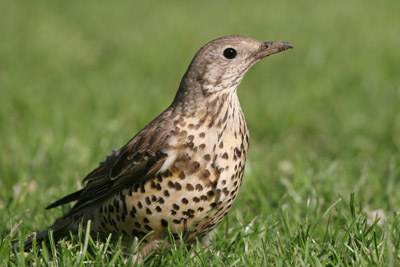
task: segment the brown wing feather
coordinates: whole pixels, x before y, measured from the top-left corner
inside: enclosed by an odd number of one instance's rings
[[[87,182],[86,186],[81,190],[59,200],[48,206],[51,208],[77,200],[77,202],[74,206],[65,216],[70,215],[83,208],[93,203],[106,198],[117,192],[134,184],[142,182],[155,177],[168,156],[161,151],[168,146],[166,141],[170,135],[170,129],[172,129],[171,110],[167,110],[150,123],[143,129],[123,147],[119,150],[114,151],[104,162],[100,163],[100,166],[87,175],[83,182]]]

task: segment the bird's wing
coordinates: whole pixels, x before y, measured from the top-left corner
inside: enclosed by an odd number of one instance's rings
[[[75,212],[91,204],[108,197],[117,192],[134,184],[140,183],[155,177],[160,171],[168,155],[162,152],[169,146],[167,140],[170,136],[170,132],[171,120],[163,120],[160,116],[142,130],[123,147],[118,150],[114,150],[112,154],[108,156],[104,162],[100,163],[100,166],[87,175],[83,182],[87,182],[86,187],[59,200],[48,206],[47,209],[53,208],[77,200],[77,202],[66,216]]]

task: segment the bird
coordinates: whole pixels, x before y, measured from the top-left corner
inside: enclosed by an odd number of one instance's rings
[[[265,57],[292,48],[292,44],[280,41],[262,42],[245,36],[233,35],[216,39],[207,43],[196,53],[182,79],[172,104],[140,131],[121,148],[114,151],[83,179],[83,188],[52,203],[45,209],[51,209],[71,202],[75,202],[71,209],[49,227],[27,238],[24,245],[29,248],[35,238],[37,242],[46,240],[51,230],[55,238],[60,238],[71,233],[76,233],[90,221],[90,232],[106,238],[111,234],[115,238],[122,237],[122,242],[128,246],[135,238],[144,240],[141,252],[142,257],[154,250],[171,234],[176,239],[183,235],[187,244],[208,239],[209,234],[224,218],[237,197],[242,181],[249,144],[249,133],[237,94],[237,89],[247,71],[254,65]]]

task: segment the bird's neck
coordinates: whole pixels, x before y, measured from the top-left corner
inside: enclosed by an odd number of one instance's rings
[[[201,93],[193,94],[192,90],[190,94],[185,94],[185,91],[178,93],[171,107],[173,109],[172,113],[176,116],[187,118],[200,118],[198,124],[209,129],[222,129],[227,132],[235,132],[240,131],[247,133],[247,127],[235,88],[228,88],[212,93],[207,94]]]

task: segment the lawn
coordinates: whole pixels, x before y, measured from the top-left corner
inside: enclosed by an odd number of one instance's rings
[[[178,246],[146,260],[147,266],[324,266],[329,265],[400,266],[400,32],[399,1],[343,1],[203,1],[194,2],[162,1],[142,3],[94,1],[66,2],[34,1],[22,3],[6,0],[0,4],[0,266],[21,266],[122,265],[130,262],[129,253],[118,244],[103,242],[84,233],[61,241],[58,246],[37,244],[32,253],[26,253],[10,244],[20,242],[30,233],[46,227],[70,207],[47,211],[43,208],[55,200],[81,187],[81,181],[112,149],[121,147],[137,132],[170,104],[188,64],[199,48],[208,41],[226,35],[241,34],[265,41],[281,40],[293,43],[296,48],[268,58],[251,69],[237,90],[250,132],[250,147],[243,184],[234,206],[220,225],[208,248]]]

